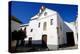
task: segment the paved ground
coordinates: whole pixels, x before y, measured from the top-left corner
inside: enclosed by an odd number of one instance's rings
[[[12,48],[13,50],[12,49],[13,53],[16,52],[29,52],[42,51],[55,51],[53,50],[49,50],[48,47],[44,47],[46,46],[42,47],[42,45],[38,44],[40,45],[33,45],[23,44],[25,45],[17,46],[16,51],[14,46],[14,48]],[[69,46],[64,45],[62,46],[60,46],[62,47],[57,50],[66,50],[73,49],[77,49],[78,47],[78,45],[67,47]]]
[[[28,52],[41,51],[48,51],[48,48],[44,47],[43,47],[40,45],[34,45],[32,46],[18,46],[16,50],[16,52]]]
[[[45,48],[42,49],[38,48],[31,48],[33,47],[28,48],[24,47],[26,48],[19,48],[18,47],[17,52],[30,52],[41,51],[48,51],[48,49],[47,48],[43,49]]]
[[[18,47],[16,50],[16,52],[29,52],[42,51],[51,51],[47,48],[37,47]],[[73,49],[77,49],[78,47],[76,44],[75,46],[67,47],[60,48],[57,50],[66,50]]]
[[[59,48],[59,50],[65,50],[74,49],[78,49],[78,45],[74,45],[76,46],[72,46],[63,48]]]

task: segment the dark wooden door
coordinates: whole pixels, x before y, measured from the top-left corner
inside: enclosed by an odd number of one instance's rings
[[[70,46],[74,46],[75,44],[74,39],[73,32],[66,32],[67,40],[67,45]]]
[[[47,35],[42,35],[42,45],[43,47],[47,47]]]

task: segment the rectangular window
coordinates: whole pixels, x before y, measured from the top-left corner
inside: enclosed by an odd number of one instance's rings
[[[57,32],[59,35],[59,27],[57,27]]]
[[[60,23],[60,29],[62,32],[62,25]]]
[[[38,27],[40,27],[40,23],[39,22]]]
[[[51,19],[50,24],[53,25],[53,19]]]
[[[44,22],[43,25],[43,30],[46,30],[47,28],[47,22]]]

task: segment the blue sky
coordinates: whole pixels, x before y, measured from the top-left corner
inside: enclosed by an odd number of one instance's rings
[[[57,11],[60,15],[64,21],[71,22],[76,20],[76,16],[78,11],[78,6],[77,5],[73,5],[61,4],[54,4],[44,3],[40,3],[26,2],[12,1],[11,4],[11,15],[16,17],[17,18],[22,22],[24,23],[28,23],[30,20],[30,18],[38,13],[41,6],[43,5],[47,8]]]

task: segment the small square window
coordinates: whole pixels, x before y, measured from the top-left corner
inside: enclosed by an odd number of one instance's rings
[[[32,28],[30,32],[34,31],[33,30]]]
[[[47,14],[47,12],[45,12],[44,15],[45,17]]]

